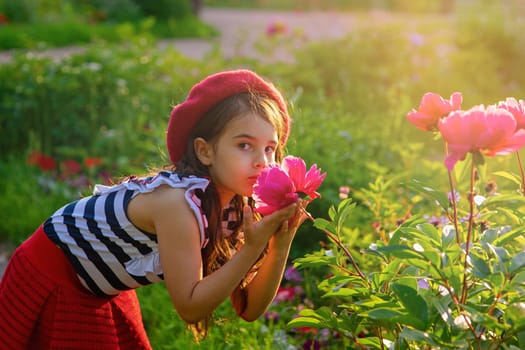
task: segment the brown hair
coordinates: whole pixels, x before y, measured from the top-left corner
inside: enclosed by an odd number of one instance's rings
[[[229,123],[233,120],[251,113],[259,116],[274,126],[278,136],[279,143],[276,149],[276,161],[280,162],[284,155],[284,118],[274,100],[258,93],[247,92],[234,95],[223,100],[208,111],[194,128],[187,142],[186,152],[173,168],[178,174],[193,175],[201,177],[210,177],[209,168],[201,163],[194,151],[193,143],[196,137],[200,137],[211,143],[215,142],[222,134]],[[217,192],[212,181],[202,195],[202,208],[208,220],[208,234],[209,242],[201,251],[203,263],[203,276],[208,275],[222,266],[231,258],[233,250],[243,243],[239,235],[242,228],[244,198],[237,194],[230,203],[229,213],[223,212]],[[190,326],[198,337],[205,337],[211,318],[210,314],[206,319]],[[222,222],[226,213],[235,219],[229,229],[233,231],[231,235],[225,236],[222,227]],[[243,289],[247,281],[243,281],[239,287],[240,295],[245,295]],[[240,307],[240,313],[246,306],[245,299]],[[253,200],[249,198],[247,203],[253,207]],[[262,255],[254,267],[258,266],[262,258]]]

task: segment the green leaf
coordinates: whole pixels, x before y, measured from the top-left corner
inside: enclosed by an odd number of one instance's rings
[[[516,237],[520,237],[524,235],[525,230],[525,226],[521,226],[514,228],[514,229],[503,234],[499,237],[493,241],[493,245],[498,246],[502,246],[509,242],[510,241],[514,240]]]
[[[382,297],[375,295],[371,295],[369,299],[368,300],[364,300],[356,301],[356,304],[370,309],[377,308],[398,308],[399,306],[398,304],[395,300],[391,299],[383,299]]]
[[[324,294],[324,297],[336,297],[345,298],[357,295],[364,295],[368,294],[367,289],[361,288],[338,288]]]
[[[440,234],[435,226],[429,223],[426,223],[422,224],[418,224],[417,227],[421,232],[433,242],[437,243],[436,244],[440,242],[441,238]]]
[[[423,332],[419,330],[412,329],[405,327],[404,327],[400,334],[400,337],[405,339],[409,341],[413,341],[425,344],[426,345],[438,346],[439,344],[435,342],[433,338],[426,332]]]
[[[446,210],[450,207],[450,202],[446,193],[437,190],[431,187],[424,184],[420,181],[416,179],[412,179],[412,182],[407,184],[408,187],[416,191],[421,193],[425,193],[437,201],[442,208]]]
[[[502,177],[507,179],[513,182],[519,186],[520,188],[521,186],[521,177],[518,175],[514,174],[504,171],[497,171],[492,173],[494,174],[494,175]]]
[[[469,254],[470,261],[473,268],[473,274],[477,277],[481,278],[485,278],[487,276],[491,273],[490,267],[489,266],[484,259],[479,257],[471,252]]]
[[[389,246],[382,247],[378,247],[377,250],[385,253],[390,254],[396,257],[404,259],[412,259],[410,258],[419,259],[424,259],[424,257],[419,253],[415,251],[411,248],[405,245],[387,245]]]
[[[323,280],[318,284],[319,288],[332,288],[330,287],[336,288],[333,286],[342,286],[347,285],[350,283],[352,283],[360,285],[362,284],[362,280],[360,277],[344,275],[336,275],[324,280]]]
[[[488,208],[493,207],[497,210],[499,206],[508,207],[520,207],[525,205],[525,197],[521,195],[517,194],[502,194],[495,196],[491,196],[486,199],[480,207],[481,208]]]
[[[401,303],[408,312],[412,316],[422,321],[424,326],[423,330],[426,329],[426,325],[428,324],[428,306],[423,298],[418,294],[416,290],[406,285],[400,284],[394,284],[392,287],[393,292],[395,293]]]
[[[311,254],[304,257],[295,259],[294,261],[294,265],[295,267],[318,266],[324,266],[332,264],[335,264],[336,260],[337,259],[333,256],[325,255],[313,255]]]
[[[306,327],[321,328],[324,324],[323,320],[316,318],[312,317],[308,317],[300,316],[293,319],[289,322],[288,322],[287,326],[292,328],[295,327]]]
[[[453,319],[452,312],[449,306],[452,302],[452,298],[450,296],[446,297],[434,297],[430,300],[438,312],[442,320],[446,323],[451,326],[453,325]]]
[[[518,285],[524,285],[525,283],[525,271],[520,271],[522,272],[518,272],[512,279],[511,282],[512,284],[517,286]]]
[[[499,271],[505,273],[507,272],[507,269],[506,262],[509,258],[509,254],[507,250],[501,247],[490,244],[486,244],[492,252],[496,257],[498,261]]]
[[[525,252],[523,251],[514,256],[514,257],[511,261],[509,269],[510,272],[512,273],[520,269],[525,266]]]
[[[442,228],[441,243],[442,250],[444,250],[448,247],[449,247],[451,243],[456,241],[456,235],[457,233],[455,227],[452,225],[446,225]]]
[[[398,317],[403,315],[402,313],[393,309],[389,308],[377,308],[361,314],[363,316],[371,318],[377,320],[392,320],[394,317]]]
[[[321,230],[326,230],[332,233],[335,233],[335,227],[334,223],[325,219],[319,218],[315,219],[313,226]]]
[[[407,228],[415,228],[418,224],[422,224],[427,222],[426,221],[423,217],[416,215],[415,215],[403,222],[393,233],[390,239],[389,244],[390,245],[399,245],[402,240],[404,237],[405,232],[403,231]]]
[[[400,269],[400,265],[404,262],[400,259],[394,259],[383,268],[381,273],[380,274],[379,285],[381,285],[386,282],[388,282],[396,276]]]
[[[505,318],[513,327],[517,329],[523,327],[525,327],[525,303],[521,302],[517,303],[514,303],[508,306],[505,313]]]
[[[368,337],[364,338],[360,338],[357,340],[359,345],[366,346],[367,346],[367,349],[381,349],[381,340],[377,337]]]

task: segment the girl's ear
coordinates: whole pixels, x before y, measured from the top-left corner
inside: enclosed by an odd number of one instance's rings
[[[210,166],[211,165],[213,150],[212,146],[205,140],[203,138],[199,137],[194,140],[194,145],[193,143],[195,153],[197,157],[202,164],[206,166]]]

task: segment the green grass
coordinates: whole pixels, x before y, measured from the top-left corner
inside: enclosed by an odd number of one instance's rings
[[[92,24],[79,21],[48,23],[13,24],[0,27],[0,50],[45,48],[87,44],[97,41],[116,42],[127,41],[138,35],[148,35],[154,38],[195,38],[210,37],[217,34],[217,30],[194,17],[187,17],[179,19],[174,19],[167,21],[156,21],[152,19],[146,19],[133,23],[129,22],[119,23],[102,23]]]

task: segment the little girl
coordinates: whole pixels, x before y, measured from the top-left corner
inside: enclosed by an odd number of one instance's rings
[[[304,219],[296,203],[263,218],[255,216],[253,211],[252,188],[262,169],[268,164],[281,161],[289,133],[290,119],[283,96],[274,86],[249,70],[232,70],[211,75],[193,87],[185,101],[173,108],[167,128],[167,149],[173,166],[148,177],[132,177],[112,187],[96,185],[93,195],[66,205],[57,211],[26,241],[13,253],[0,285],[0,349],[151,349],[143,324],[134,288],[164,280],[177,313],[201,335],[205,335],[212,312],[229,296],[238,315],[248,321],[256,320],[272,301],[280,282],[295,232]]]

